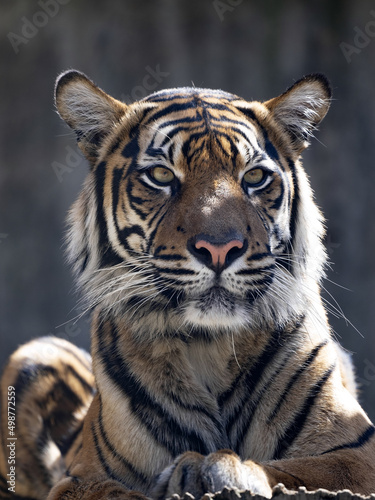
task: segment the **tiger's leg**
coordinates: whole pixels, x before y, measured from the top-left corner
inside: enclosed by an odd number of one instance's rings
[[[4,371],[1,382],[1,409],[0,490],[0,498],[11,498],[14,493],[18,496],[36,499],[45,499],[52,486],[62,477],[69,463],[70,457],[79,445],[82,422],[93,397],[94,389],[94,380],[91,370],[91,359],[87,353],[64,340],[51,337],[45,337],[30,342],[20,347],[11,357]],[[13,469],[16,483],[7,482]],[[13,442],[13,448],[8,444]]]

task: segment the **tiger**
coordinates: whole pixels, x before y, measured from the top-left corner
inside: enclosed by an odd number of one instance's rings
[[[2,497],[38,500],[164,499],[189,493],[195,498],[227,489],[244,490],[271,499],[275,486],[282,484],[289,490],[346,490],[365,495],[375,492],[375,428],[357,400],[357,384],[350,356],[333,337],[321,292],[327,264],[324,217],[314,201],[311,185],[300,158],[331,105],[331,86],[324,74],[310,74],[297,81],[282,94],[265,102],[249,101],[225,91],[191,87],[161,90],[128,105],[108,95],[80,71],[70,70],[58,76],[55,91],[56,110],[74,133],[90,168],[82,190],[68,215],[67,254],[91,317],[91,357],[63,339],[42,338],[20,347],[10,358],[2,377],[2,444],[0,489]],[[9,487],[7,396],[9,386],[15,394],[16,468],[14,486]]]

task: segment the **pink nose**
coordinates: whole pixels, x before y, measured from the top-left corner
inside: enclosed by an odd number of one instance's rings
[[[231,250],[235,248],[242,249],[244,243],[239,240],[232,240],[225,244],[221,245],[215,245],[208,242],[204,240],[200,240],[195,243],[196,249],[204,249],[208,251],[211,257],[211,265],[216,268],[222,268],[225,266],[228,254]]]

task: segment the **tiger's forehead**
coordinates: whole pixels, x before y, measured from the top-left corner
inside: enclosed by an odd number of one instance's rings
[[[178,153],[182,153],[188,165],[193,165],[196,158],[223,160],[243,166],[257,157],[267,156],[262,148],[259,128],[241,111],[241,104],[248,107],[248,103],[236,96],[219,90],[188,88],[184,88],[158,92],[141,101],[153,104],[140,125],[144,139],[140,157],[145,161],[167,161],[172,164]]]

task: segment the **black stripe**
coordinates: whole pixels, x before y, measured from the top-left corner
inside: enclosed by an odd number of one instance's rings
[[[271,340],[267,345],[263,351],[258,358],[259,359],[254,362],[253,366],[247,367],[241,370],[228,389],[219,395],[218,400],[219,407],[223,408],[227,406],[230,399],[236,396],[236,393],[240,393],[240,390],[244,389],[246,376],[254,370],[260,359],[262,355],[266,353],[273,341]],[[239,401],[240,398],[236,397],[236,401],[238,401],[239,406],[242,406],[242,401]]]
[[[104,213],[104,204],[103,193],[105,181],[106,166],[106,162],[102,161],[98,165],[95,171],[95,183],[97,210],[96,216],[99,235],[99,243],[98,247],[100,254],[100,267],[109,267],[113,265],[120,264],[122,260],[113,250],[108,240],[106,219]]]
[[[203,122],[201,117],[193,121],[201,122],[201,125],[194,127],[183,127],[185,126],[176,127],[174,130],[170,131],[163,141],[161,145],[163,146],[167,143],[171,141],[173,137],[182,131],[187,131],[190,133],[196,133],[205,126]],[[180,121],[187,121],[186,117]],[[164,126],[164,123],[160,126],[161,130]]]
[[[235,158],[238,154],[238,150],[233,140],[233,136],[230,135],[226,133],[218,131],[215,131],[215,141],[221,151],[222,151],[223,155],[228,156],[228,153],[224,148],[221,142],[223,138],[227,140],[230,146],[230,149],[229,158]],[[235,130],[231,130],[232,133]]]
[[[273,257],[273,254],[270,252],[263,252],[265,253],[260,253],[252,255],[246,259],[250,262],[254,260],[259,260],[268,257]]]
[[[279,250],[284,250],[287,244],[287,242],[281,239],[282,240],[278,240],[278,242],[276,246],[274,247],[274,251],[276,255],[276,262],[280,264],[281,266],[281,262],[279,262],[279,257],[277,257],[276,250],[281,251]]]
[[[275,219],[269,212],[265,211],[264,210],[262,216],[258,211],[258,215],[263,223],[263,224],[268,232],[270,228],[266,220],[272,224],[273,224]],[[258,196],[262,194],[261,189],[255,193],[253,194]]]
[[[120,136],[115,137],[107,148],[108,156],[113,155],[117,152],[120,147],[123,140],[122,134],[118,135]]]
[[[86,246],[86,250],[81,253],[81,257],[83,258],[83,261],[80,268],[80,274],[82,274],[85,270],[87,266],[89,259],[89,252],[87,247]],[[85,230],[86,232],[86,229]]]
[[[52,376],[57,378],[58,372],[54,367],[41,364],[36,364],[22,367],[18,374],[15,384],[14,384],[16,396],[16,401],[19,400],[23,392],[26,390],[41,377],[47,377]]]
[[[183,156],[186,160],[189,168],[195,154],[200,154],[201,152],[202,147],[201,146],[198,150],[193,148],[193,149],[192,153],[189,153],[190,148],[192,143],[195,144],[197,140],[201,139],[202,137],[205,141],[207,138],[207,132],[204,128],[203,130],[197,133],[191,133],[187,139],[184,142],[181,147],[181,151]]]
[[[264,141],[265,145],[264,149],[268,156],[276,163],[280,166],[283,171],[284,169],[281,162],[280,163],[280,158],[276,148],[275,147],[269,138],[269,136],[265,128],[258,122],[258,125],[261,129],[264,137]]]
[[[326,451],[321,454],[322,455],[344,449],[352,449],[361,447],[365,444],[371,439],[375,432],[375,427],[371,424],[356,441],[354,441],[337,446]]]
[[[55,382],[51,389],[45,394],[42,400],[35,400],[36,404],[42,409],[46,408],[50,400],[58,404],[62,402],[61,399],[64,398],[69,405],[76,407],[83,406],[83,402],[81,398],[72,388],[67,385],[65,381],[58,378],[57,377]],[[67,407],[62,407],[61,410],[64,411]]]
[[[143,229],[142,226],[138,225],[132,225],[134,226],[126,227],[122,230],[118,230],[118,236],[121,242],[121,243],[126,250],[130,252],[136,253],[133,248],[129,245],[128,240],[128,238],[134,234],[140,235],[139,236],[143,239],[145,239],[145,234]]]
[[[165,311],[169,310],[170,309],[177,309],[180,305],[184,297],[185,296],[181,294],[181,292],[170,287],[167,288],[163,287],[165,288],[160,287],[160,294],[167,299],[167,302],[164,307],[165,307]],[[165,322],[167,322],[167,318],[165,315]]]
[[[149,198],[141,198],[141,197],[130,194],[131,202],[135,204],[136,205],[142,205],[144,204],[153,202],[153,200]]]
[[[157,223],[157,227],[158,227],[161,221],[163,219],[167,212],[166,206],[163,203],[159,208],[154,214],[151,219],[147,222],[148,228],[151,228],[154,222],[163,210],[165,211],[161,218]],[[155,233],[156,231],[156,229],[155,229],[152,234],[152,238]]]
[[[138,142],[139,134],[140,122],[136,123],[130,130],[128,135],[130,140],[124,147],[122,151],[122,155],[124,158],[131,159],[131,163],[129,167],[129,174],[136,168],[137,160],[138,155],[140,150]],[[152,109],[147,109],[144,114],[140,121],[142,121],[148,113],[152,111]]]
[[[160,302],[154,299],[147,302],[145,302],[145,296],[139,295],[134,295],[126,301],[126,310],[130,313],[132,308],[140,307],[140,303],[142,306],[142,318],[148,314],[158,312],[162,312],[165,308],[165,303],[161,301]],[[140,311],[137,315],[140,316]]]
[[[138,136],[132,135],[134,134],[134,130],[130,132],[131,138],[129,142],[125,145],[122,151],[122,156],[125,158],[130,159],[132,160],[129,166],[128,175],[136,169],[137,163],[137,158],[139,153]],[[136,129],[140,128],[137,125]]]
[[[240,270],[235,273],[237,275],[251,275],[262,274],[265,272],[275,269],[275,265],[273,264],[271,265],[269,265],[269,266],[250,269],[244,269]]]
[[[134,188],[134,184],[129,176],[128,181],[126,188],[126,191],[128,195],[128,199],[130,207],[142,220],[145,220],[150,213],[141,209],[142,205],[146,200],[135,196],[133,196],[132,192]],[[113,216],[116,223],[116,227],[117,231],[119,231],[117,223],[117,219],[116,215],[119,195],[119,187],[122,174],[120,170],[114,172],[112,185],[113,201]]]
[[[250,138],[241,130],[235,127],[231,127],[231,132],[232,134],[236,134],[241,137],[247,142],[245,143],[249,143]],[[216,131],[217,134],[225,135],[222,132]],[[223,124],[223,129],[225,126],[225,124]],[[253,131],[250,132],[254,133]],[[238,150],[237,151],[238,153]]]
[[[155,281],[155,286],[158,290],[162,290],[163,289],[165,285],[170,285],[170,286],[175,288],[177,286],[181,287],[185,287],[186,285],[186,281],[177,279],[172,277],[167,277],[163,276],[162,283],[156,282]],[[183,289],[182,291],[180,287],[180,293],[183,293]]]
[[[158,111],[151,115],[145,123],[147,126],[151,121],[154,122],[161,118],[173,113],[181,111],[185,111],[189,109],[192,109],[197,107],[195,102],[191,100],[187,101],[186,100],[180,103],[174,103]]]
[[[263,135],[265,145],[264,149],[268,156],[274,161],[284,170],[280,161],[280,158],[276,148],[270,140],[268,133],[264,126],[260,122],[259,118],[256,115],[252,109],[238,107],[238,109],[253,121],[254,121],[261,131]]]
[[[275,249],[278,248],[279,245],[281,240],[282,240],[282,231],[279,225],[277,224],[275,224],[273,228],[272,233],[278,243],[275,248]]]
[[[149,394],[136,377],[132,375],[125,361],[121,356],[117,347],[119,335],[115,326],[112,322],[110,329],[111,340],[107,346],[104,340],[103,324],[101,324],[98,330],[99,342],[98,351],[106,371],[112,381],[124,394],[129,400],[133,413],[141,422],[159,444],[164,447],[174,456],[188,450],[196,451],[205,454],[211,451],[198,433],[200,429],[190,430],[182,426],[167,409],[151,398]]]
[[[321,349],[326,345],[328,341],[326,340],[318,345],[313,349],[297,371],[294,373],[282,394],[280,395],[279,399],[267,420],[268,425],[277,415],[283,402],[284,402],[293,386],[308,368],[309,368],[316,358]]]
[[[254,417],[255,413],[261,402],[264,396],[266,396],[269,390],[271,385],[275,380],[286,365],[290,357],[288,352],[286,357],[273,373],[269,375],[269,379],[264,385],[258,393],[256,397],[247,401],[247,404],[243,405],[242,412],[243,417],[242,421],[242,425],[237,425],[236,430],[236,440],[234,445],[234,449],[237,453],[241,454],[241,446],[243,442],[245,436],[249,430]]]
[[[167,121],[160,124],[160,130],[167,127],[172,126],[176,127],[175,126],[179,124],[182,124],[201,123],[202,121],[201,117],[197,118],[196,116],[188,116],[181,118]],[[176,129],[178,129],[181,127],[178,127],[171,131],[171,133],[174,133]],[[191,130],[191,127],[187,128],[183,129],[185,130]],[[167,139],[171,138],[170,137],[169,133],[166,139]],[[164,141],[161,145],[162,148],[164,144]]]
[[[272,202],[270,209],[275,210],[279,210],[282,204],[284,198],[284,194],[285,190],[284,187],[284,183],[281,183],[280,186],[280,193],[278,197],[273,200],[271,200]]]
[[[243,407],[246,402],[250,401],[253,394],[266,369],[274,358],[281,350],[285,342],[289,337],[285,330],[280,327],[274,330],[268,343],[262,352],[251,366],[240,372],[228,390],[221,394],[218,400],[220,407],[229,406],[229,399],[233,398],[236,402],[236,406],[226,424],[227,433],[229,434],[236,424],[241,415]]]
[[[231,107],[225,104],[220,103],[206,102],[203,100],[205,96],[202,96],[202,98],[199,98],[199,102],[206,112],[206,113],[212,109],[225,111],[231,114],[233,114]]]
[[[160,217],[155,227],[149,236],[145,253],[151,253],[151,248],[154,242],[154,239],[156,234],[158,230],[160,225],[166,216],[167,214],[167,210],[165,210],[163,214]],[[155,217],[154,215],[153,220]]]
[[[290,169],[292,176],[292,182],[294,190],[294,196],[292,201],[290,221],[290,240],[288,244],[290,254],[293,255],[293,248],[296,234],[298,214],[298,210],[300,198],[299,191],[299,187],[295,165],[291,159],[287,159],[288,165]],[[290,267],[289,271],[293,272],[293,262],[288,261]]]
[[[176,261],[187,260],[187,258],[179,254],[163,254],[161,255],[154,255],[154,259],[157,260],[172,260]]]
[[[260,288],[261,287],[265,288],[263,287],[270,285],[273,281],[274,273],[270,273],[269,275],[264,277],[264,278],[252,280],[253,281],[245,281],[245,284],[250,286],[257,287],[259,290]]]
[[[115,225],[116,231],[119,239],[127,251],[132,250],[132,249],[128,243],[127,238],[134,233],[140,235],[143,239],[145,236],[143,229],[140,225],[134,225],[130,227],[125,227],[124,229],[120,230],[117,219],[117,208],[119,196],[119,189],[122,173],[121,169],[114,172],[112,182],[112,194],[113,198],[112,203],[112,214]],[[128,196],[130,204],[133,210],[144,220],[147,214],[143,216],[143,212],[136,207],[131,203],[131,194],[128,190]],[[127,190],[131,189],[132,184],[129,178]]]
[[[253,110],[253,109],[245,107],[237,106],[235,107],[241,112],[248,118],[251,120],[256,122],[256,124],[262,128],[263,128],[259,123],[258,117],[255,114]]]
[[[130,487],[124,483],[123,479],[120,476],[116,475],[109,465],[107,463],[103,455],[102,450],[98,441],[98,437],[96,432],[95,429],[94,422],[92,422],[91,426],[91,430],[93,438],[94,444],[97,454],[99,460],[101,464],[107,475],[107,476],[123,485],[128,489],[130,489]]]
[[[238,125],[243,127],[250,131],[253,135],[254,131],[248,124],[247,121],[234,120],[225,115],[219,114],[219,116],[211,116],[211,119],[214,123],[215,121],[220,125],[221,125],[225,126],[227,122],[228,123]],[[240,130],[234,127],[233,127],[234,130]],[[232,131],[232,126],[231,129]]]
[[[156,267],[159,273],[163,273],[181,275],[195,275],[198,274],[194,271],[189,269],[185,269],[177,268],[179,269],[164,268]]]
[[[161,252],[165,250],[167,250],[167,246],[165,245],[159,245],[154,251],[154,257],[157,257],[160,253]]]
[[[155,141],[155,139],[159,132],[155,132],[155,133],[145,152],[148,155],[154,158],[162,158],[162,161],[168,159],[166,154],[162,148],[160,147],[154,147]]]
[[[94,394],[95,392],[95,388],[84,379],[71,365],[67,365],[67,370],[72,376],[78,380],[82,387],[85,391],[91,393],[89,394]]]
[[[85,224],[83,229],[83,233],[81,236],[83,243],[84,241],[84,246],[80,252],[77,256],[75,260],[76,265],[80,260],[80,269],[79,271],[81,275],[85,271],[89,261],[90,255],[87,238],[87,225]],[[85,197],[85,201],[83,209],[82,220],[87,221],[89,214],[89,209],[87,201],[87,197]]]
[[[174,165],[174,159],[175,145],[174,143],[170,143],[168,149],[167,153],[168,155],[168,159],[171,165]]]
[[[310,388],[309,393],[300,409],[283,435],[279,440],[274,453],[273,460],[278,460],[282,458],[285,453],[297,438],[303,429],[306,422],[314,406],[316,398],[320,395],[323,388],[333,371],[336,365],[332,365],[325,373],[321,379]]]
[[[143,483],[147,483],[150,479],[134,467],[126,458],[119,454],[113,446],[109,439],[107,434],[104,428],[102,410],[102,402],[100,397],[99,403],[100,403],[98,423],[99,421],[99,429],[101,437],[105,445],[116,459],[120,461],[123,466],[130,471],[131,474],[135,477],[136,481]]]

